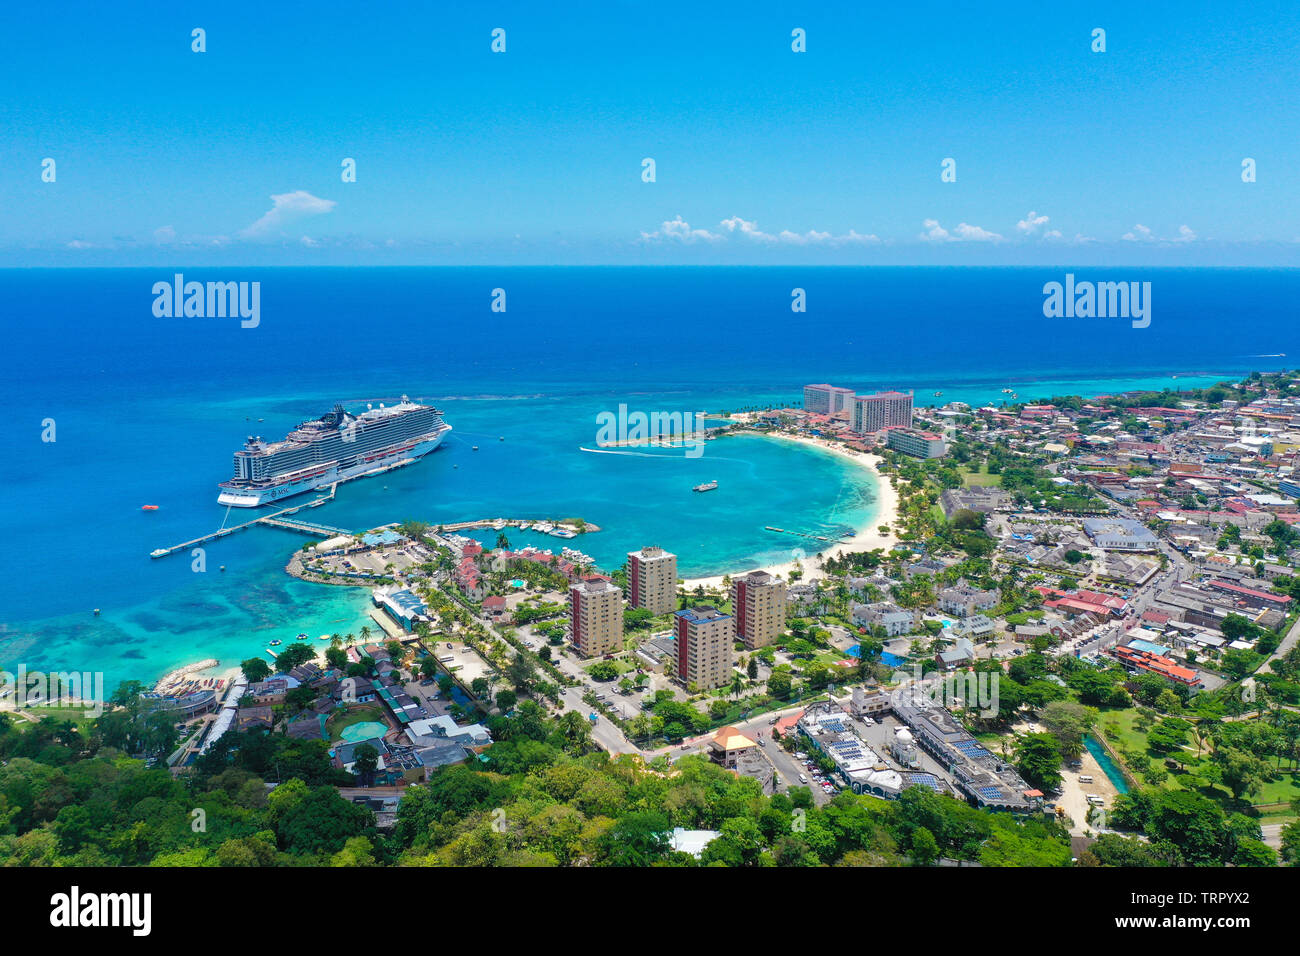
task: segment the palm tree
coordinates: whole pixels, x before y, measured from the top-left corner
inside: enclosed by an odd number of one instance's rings
[[[738,671],[733,673],[733,678],[729,688],[730,692],[733,697],[738,697],[740,693],[744,690],[745,684],[744,680]]]

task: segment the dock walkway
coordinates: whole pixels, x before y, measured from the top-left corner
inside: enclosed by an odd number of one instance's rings
[[[150,556],[157,559],[233,534],[259,524],[327,537],[350,534],[350,531],[321,524],[284,518],[308,507],[316,507],[334,498],[337,487],[336,483],[331,485],[328,493],[306,502],[288,507],[234,526],[223,527],[218,530],[170,547],[154,549]]]

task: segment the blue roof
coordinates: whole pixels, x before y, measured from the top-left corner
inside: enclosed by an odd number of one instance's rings
[[[729,619],[731,615],[725,614],[711,607],[701,607],[683,609],[675,612],[675,616],[693,623],[709,622],[715,620]]]

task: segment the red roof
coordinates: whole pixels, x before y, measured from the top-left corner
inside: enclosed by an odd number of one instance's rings
[[[1217,579],[1209,582],[1210,586],[1223,590],[1279,604],[1285,605],[1291,600],[1289,596],[1256,590],[1221,580]]]

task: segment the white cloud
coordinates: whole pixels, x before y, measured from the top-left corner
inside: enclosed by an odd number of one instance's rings
[[[943,229],[937,220],[931,219],[927,219],[923,221],[923,226],[927,231],[920,236],[923,239],[934,241],[948,241],[951,237],[947,230]]]
[[[986,230],[981,227],[962,222],[957,225],[951,233],[943,228],[936,219],[926,219],[922,222],[926,231],[921,234],[920,238],[927,241],[945,242],[950,241],[1000,241],[1003,237],[999,234]]]
[[[1000,234],[993,233],[977,226],[967,224],[963,222],[956,227],[956,234],[959,239],[975,241],[997,241],[1003,238]]]
[[[656,241],[673,240],[685,243],[692,243],[698,241],[714,241],[723,238],[703,229],[694,229],[678,215],[672,220],[663,222],[658,230],[652,233],[641,232],[642,241]]]
[[[1177,237],[1164,238],[1156,236],[1150,228],[1140,224],[1136,224],[1131,232],[1125,233],[1121,238],[1125,241],[1150,242],[1164,242],[1183,243],[1195,241],[1197,237],[1196,232],[1185,224],[1179,226]]]
[[[1039,215],[1034,211],[1031,210],[1024,220],[1018,221],[1016,227],[1019,232],[1026,235],[1032,235],[1041,227],[1048,223],[1049,217],[1045,215]],[[1060,232],[1055,232],[1058,237]]]
[[[320,243],[319,241],[307,235],[303,235],[300,240],[300,242],[304,247],[313,248],[319,247]]]
[[[165,225],[155,230],[153,234],[154,241],[158,244],[169,244],[176,241],[176,232],[173,226],[169,225]]]
[[[335,201],[318,198],[303,190],[270,196],[273,206],[263,216],[240,233],[241,237],[254,239],[270,237],[288,224],[307,217],[329,213],[336,205]]]
[[[822,245],[837,246],[845,244],[869,244],[881,242],[879,237],[873,234],[861,234],[852,229],[846,234],[837,236],[829,232],[813,230],[800,234],[785,229],[777,235],[778,242],[797,245]]]
[[[66,243],[66,248],[79,250],[84,249],[90,249],[95,248],[95,244],[79,239],[75,239]]]
[[[744,237],[767,243],[778,241],[777,237],[763,232],[758,229],[756,222],[744,220],[740,217],[736,216],[722,221],[719,225],[731,233],[738,233]]]
[[[851,229],[846,234],[838,235],[823,230],[810,230],[804,233],[783,230],[776,234],[767,233],[759,228],[756,222],[735,216],[722,220],[719,224],[722,233],[713,233],[703,229],[694,229],[680,215],[664,223],[653,233],[641,232],[642,241],[676,240],[687,243],[698,241],[725,241],[732,237],[768,245],[776,244],[806,246],[814,245],[835,246],[850,244],[868,244],[881,242],[875,234],[863,234]]]

